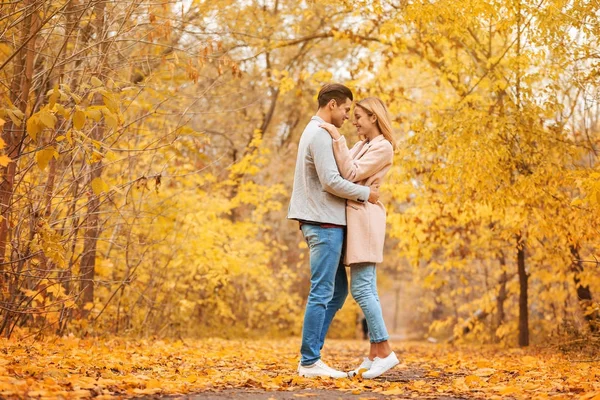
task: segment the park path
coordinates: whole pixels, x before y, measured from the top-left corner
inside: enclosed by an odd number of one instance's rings
[[[330,400],[337,399],[373,400],[378,399],[497,399],[534,400],[555,399],[600,400],[600,366],[597,353],[583,352],[562,353],[557,347],[517,349],[494,346],[437,344],[422,342],[394,342],[393,346],[402,363],[381,377],[373,380],[351,379],[310,379],[297,376],[299,338],[271,340],[180,339],[167,340],[149,339],[52,337],[38,340],[0,340],[0,398],[12,399],[31,398],[49,399],[64,398],[80,399],[103,398],[146,398],[223,399],[227,398],[280,400],[310,398]],[[368,347],[368,342],[355,340],[328,340],[322,354],[324,361],[336,368],[347,371],[359,364]]]

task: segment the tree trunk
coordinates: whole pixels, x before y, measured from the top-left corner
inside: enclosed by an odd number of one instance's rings
[[[496,300],[496,318],[494,322],[494,341],[497,342],[500,340],[496,333],[499,327],[504,323],[505,315],[504,304],[507,298],[507,291],[506,284],[507,286],[508,276],[506,270],[506,262],[503,256],[500,259],[500,263],[502,270],[502,274],[500,278],[498,294]]]
[[[21,38],[21,44],[25,44],[29,40],[21,49],[14,59],[13,75],[10,95],[12,103],[25,115],[32,81],[35,52],[35,43],[37,36],[33,34],[38,29],[39,20],[36,10],[38,0],[27,0],[23,8],[29,10],[22,23]],[[15,161],[20,154],[21,139],[25,133],[25,121],[21,121],[21,125],[17,126],[9,119],[5,125],[2,134],[2,138],[6,144],[7,154],[12,160],[6,167],[2,168],[1,173],[3,178],[0,186],[0,272],[2,272],[7,264],[6,251],[10,217],[10,206],[12,199],[16,169]],[[2,282],[6,278],[2,276]],[[34,35],[30,40],[30,35]]]
[[[87,303],[93,303],[94,299],[94,289],[95,267],[97,244],[98,238],[100,234],[100,223],[99,219],[100,205],[100,200],[99,195],[95,193],[92,187],[92,182],[96,179],[101,177],[103,165],[101,160],[91,164],[88,183],[89,187],[88,190],[89,194],[87,208],[85,236],[82,257],[80,263],[80,275],[81,280],[80,289],[82,293],[80,305],[82,317],[86,317],[90,312],[85,307]],[[105,2],[97,2],[94,7],[96,38],[98,41],[99,52],[98,63],[98,71],[102,73],[106,55],[107,47],[107,43],[104,38],[105,26]],[[92,139],[101,142],[104,136],[104,123],[97,123],[93,129],[91,135]],[[102,104],[102,95],[96,94],[93,102],[95,106]]]
[[[517,261],[520,291],[519,300],[519,339],[518,337],[519,346],[524,347],[529,345],[528,307],[528,275],[525,266],[525,244],[522,239],[521,235],[517,235]]]
[[[22,118],[20,126],[9,119],[4,126],[2,137],[6,145],[6,153],[11,160],[0,172],[2,178],[0,184],[0,286],[9,288],[9,296],[1,295],[0,300],[12,310],[19,301],[17,297],[17,287],[19,278],[18,274],[11,277],[3,272],[12,261],[12,257],[7,252],[11,215],[11,205],[14,189],[14,185],[17,168],[16,162],[21,152],[21,145],[22,139],[25,134],[25,118]],[[32,84],[33,71],[34,67],[36,32],[40,23],[37,13],[37,0],[27,0],[22,8],[28,10],[23,19],[21,31],[20,43],[22,47],[14,59],[12,80],[10,90],[10,98],[14,106],[22,112],[24,117],[27,110],[29,95]],[[0,331],[9,337],[14,313],[6,311]]]
[[[570,252],[573,257],[573,260],[571,266],[571,270],[574,274],[574,281],[576,288],[578,300],[584,314],[584,319],[588,322],[590,330],[595,333],[598,329],[598,325],[595,322],[596,319],[594,315],[590,314],[585,314],[589,305],[592,303],[592,294],[589,285],[585,286],[581,284],[580,275],[584,269],[579,252],[579,248],[575,245],[570,245]]]

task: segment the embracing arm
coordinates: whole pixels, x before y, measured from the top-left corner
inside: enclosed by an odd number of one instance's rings
[[[314,142],[310,145],[318,177],[324,190],[339,197],[360,202],[364,202],[368,200],[371,194],[371,189],[366,186],[357,185],[341,177],[334,158],[332,147],[332,140],[330,136],[324,132],[320,134],[316,134]]]
[[[331,124],[324,123],[320,126],[326,130],[333,140],[333,149],[335,158],[339,171],[343,178],[353,182],[359,182],[373,175],[392,162],[393,156],[393,146],[386,140],[372,145],[360,159],[353,159],[353,156],[359,149],[355,146],[352,151],[348,149],[346,142],[345,137],[341,135],[335,126]]]

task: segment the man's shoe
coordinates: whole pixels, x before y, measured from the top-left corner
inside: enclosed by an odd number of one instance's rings
[[[352,378],[363,373],[367,371],[372,367],[373,361],[371,360],[367,357],[365,357],[363,361],[358,368],[355,369],[349,372],[348,371],[348,376]]]
[[[386,372],[390,369],[397,365],[400,362],[394,352],[391,352],[387,357],[383,358],[376,357],[373,361],[373,363],[370,369],[362,374],[362,378],[371,379],[379,376]]]
[[[328,366],[322,361],[318,360],[317,362],[309,366],[305,366],[299,365],[298,370],[299,375],[303,377],[321,377],[342,378],[346,378],[348,375],[344,372],[336,370]]]

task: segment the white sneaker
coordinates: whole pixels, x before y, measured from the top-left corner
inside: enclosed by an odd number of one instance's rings
[[[348,371],[348,376],[352,378],[363,373],[367,371],[372,367],[373,361],[371,360],[367,357],[365,357],[359,367],[349,372]]]
[[[373,363],[370,369],[362,374],[362,378],[371,379],[379,376],[386,372],[390,369],[397,365],[400,362],[394,352],[391,352],[387,357],[383,358],[376,357],[373,361]]]
[[[298,370],[299,375],[303,377],[321,377],[342,378],[346,378],[348,375],[344,372],[336,370],[328,366],[322,361],[318,360],[317,362],[309,366],[305,366],[299,365]]]

